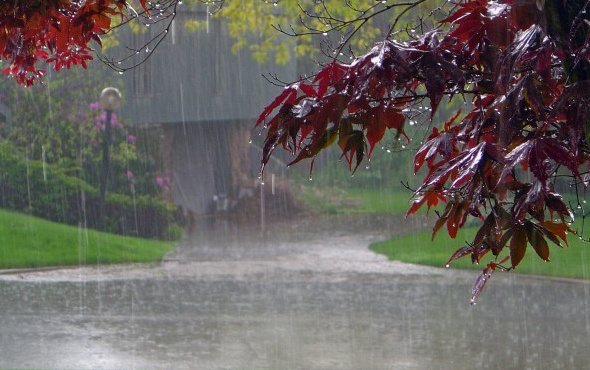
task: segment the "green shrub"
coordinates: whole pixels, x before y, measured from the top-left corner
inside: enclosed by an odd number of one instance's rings
[[[184,229],[177,224],[173,223],[168,226],[168,227],[165,233],[167,240],[173,241],[177,241],[181,240],[184,236]]]

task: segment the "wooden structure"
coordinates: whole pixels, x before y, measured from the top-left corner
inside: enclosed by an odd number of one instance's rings
[[[262,108],[276,96],[280,89],[263,78],[263,74],[275,72],[289,81],[295,79],[296,61],[284,66],[256,63],[246,50],[236,53],[231,52],[233,41],[222,21],[208,18],[205,12],[179,12],[167,36],[145,63],[124,73],[124,104],[120,113],[133,125],[160,130],[160,145],[164,159],[164,172],[170,177],[171,185],[166,197],[186,209],[198,214],[207,214],[225,206],[221,201],[234,200],[250,192],[255,185],[259,154],[259,148],[248,143],[255,120]],[[149,40],[156,31],[151,29],[144,33],[129,33],[122,38],[121,44],[139,48]],[[184,25],[187,19],[196,19],[208,22],[205,29],[191,32]]]

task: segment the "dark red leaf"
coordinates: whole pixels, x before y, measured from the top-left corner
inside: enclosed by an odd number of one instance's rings
[[[550,210],[557,213],[562,216],[573,218],[573,215],[571,211],[563,201],[563,198],[559,194],[551,192],[547,192],[545,196],[545,203]]]
[[[527,241],[527,235],[525,229],[522,225],[515,224],[512,229],[513,233],[512,238],[510,242],[510,256],[512,267],[515,268],[520,262],[524,256],[526,251]]]
[[[456,188],[462,185],[471,179],[478,169],[484,165],[485,161],[485,147],[487,143],[483,142],[468,151],[464,151],[449,161],[444,163],[439,167],[433,168],[427,177],[423,185],[418,190],[422,190],[428,187],[443,187],[448,180],[453,180],[451,188]]]
[[[462,203],[454,203],[447,217],[447,230],[450,237],[455,239],[459,228],[459,220],[461,215],[462,209]]]
[[[450,159],[453,153],[457,151],[456,146],[457,137],[451,132],[444,131],[440,133],[435,127],[433,133],[427,142],[420,147],[414,158],[414,173],[417,173],[425,161],[430,161],[434,159],[436,155],[440,155],[444,159]]]
[[[440,192],[436,191],[428,191],[423,193],[420,197],[413,201],[411,208],[406,212],[406,217],[410,215],[415,213],[423,204],[427,203],[428,211],[431,207],[435,207],[438,205],[439,201],[446,202],[445,198]]]
[[[446,263],[446,267],[450,267],[451,262],[470,254],[473,252],[473,246],[469,245],[467,245],[456,250]]]
[[[448,203],[442,215],[440,215],[433,228],[432,236],[431,238],[433,241],[436,234],[441,227],[445,225],[449,218],[449,214],[451,213],[454,208],[455,204],[451,203]]]
[[[316,76],[313,81],[314,84],[317,84],[317,92],[316,97],[323,98],[329,88],[330,87],[340,81],[345,75],[348,69],[348,67],[339,63],[334,61],[323,68]]]
[[[557,236],[542,226],[538,224],[534,224],[534,225],[542,234],[556,245],[559,247],[563,247],[562,246]]]
[[[349,169],[353,172],[357,169],[361,162],[364,157],[365,147],[366,146],[363,132],[358,130],[354,130],[350,132],[341,136],[339,140],[339,145],[342,149],[343,155],[346,159],[349,165]],[[352,163],[354,155],[356,155],[356,164],[353,170]]]
[[[568,148],[566,144],[556,138],[550,138],[542,137],[526,141],[515,148],[506,157],[506,163],[500,179],[501,182],[506,176],[512,172],[517,164],[521,164],[524,169],[530,168],[535,177],[543,183],[547,181],[553,169],[548,160],[551,160],[564,166],[571,170],[575,176],[579,176],[578,169],[578,160]]]
[[[502,236],[493,250],[493,255],[498,256],[511,238],[513,234],[513,229],[511,228],[506,230]]]
[[[542,222],[541,226],[553,235],[559,237],[568,247],[567,236],[568,233],[573,233],[573,230],[568,226],[566,222],[562,221],[560,222],[550,221]]]
[[[540,258],[545,261],[549,261],[549,247],[541,232],[536,228],[532,222],[528,221],[525,225],[526,234],[529,242]]]
[[[293,104],[297,96],[298,84],[294,84],[286,87],[281,94],[274,99],[273,102],[263,109],[256,122],[256,126],[260,125],[277,107],[283,104]]]
[[[496,82],[501,92],[507,92],[509,87],[510,79],[514,74],[515,69],[521,59],[525,53],[531,50],[538,49],[541,45],[543,38],[545,34],[541,26],[537,24],[533,24],[531,27],[523,31],[519,31],[516,35],[516,37],[508,49],[507,49],[499,63]]]
[[[496,218],[494,213],[490,213],[482,225],[477,232],[473,242],[473,247],[477,247],[481,246],[486,239],[490,237],[491,232],[496,224]]]

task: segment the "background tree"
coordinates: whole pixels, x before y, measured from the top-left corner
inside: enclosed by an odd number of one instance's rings
[[[58,166],[71,175],[82,179],[91,184],[98,185],[101,159],[100,145],[105,125],[105,113],[96,102],[102,88],[106,84],[120,86],[121,82],[118,75],[112,74],[108,79],[110,69],[100,62],[89,62],[90,70],[74,69],[57,72],[49,71],[42,83],[27,87],[20,86],[11,79],[0,79],[1,100],[12,112],[11,126],[4,128],[1,134],[11,145],[14,152],[24,158]],[[134,189],[140,194],[156,194],[160,191],[156,183],[155,163],[157,159],[147,153],[145,142],[148,138],[146,132],[126,126],[122,120],[114,120],[114,140],[112,163],[113,168],[109,190],[118,193],[130,194],[130,184],[134,184]]]
[[[31,159],[40,160],[44,157],[46,162],[69,166],[75,166],[71,161],[79,158],[82,143],[85,139],[81,131],[81,124],[74,119],[81,113],[88,110],[89,103],[97,100],[105,80],[105,73],[109,70],[99,63],[95,63],[91,71],[76,69],[68,70],[58,74],[51,70],[45,77],[43,83],[26,88],[17,84],[14,80],[7,78],[0,80],[0,89],[4,103],[9,107],[13,115],[11,127],[7,127],[2,134],[17,148],[20,154]],[[118,84],[118,77],[113,76],[110,80],[110,84]]]

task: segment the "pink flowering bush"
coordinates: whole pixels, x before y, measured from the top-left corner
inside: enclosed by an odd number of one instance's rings
[[[111,168],[108,184],[108,191],[124,194],[144,194],[157,196],[164,190],[168,188],[170,181],[169,177],[160,175],[156,176],[154,161],[143,151],[138,148],[138,136],[113,112],[110,124],[112,129]],[[104,132],[107,122],[106,112],[100,108],[100,104],[93,101],[86,110],[70,117],[73,125],[78,125],[80,133],[80,143],[79,154],[81,161],[80,176],[89,183],[97,185],[99,181],[102,157],[102,143]]]

